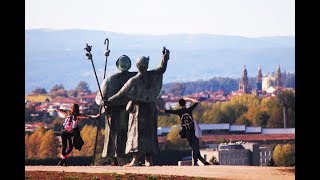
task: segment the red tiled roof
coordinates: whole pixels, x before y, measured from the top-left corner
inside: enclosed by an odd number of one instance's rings
[[[38,105],[40,106],[36,106],[35,109],[36,111],[40,111],[45,109],[48,108],[48,105]]]
[[[46,124],[43,122],[36,122],[31,125],[43,126]]]
[[[96,93],[92,93],[94,94],[90,94],[82,96],[82,98],[91,98],[95,99],[96,95]]]
[[[217,101],[220,101],[212,98],[209,99],[206,99],[205,102],[209,102],[214,103]]]
[[[50,102],[53,103],[71,103],[69,104],[74,103],[79,103],[75,100],[70,98],[58,98],[54,99]]]
[[[235,135],[227,134],[216,134],[214,135],[205,135],[200,137],[200,140],[203,141],[218,141],[222,139],[230,140],[231,139],[233,141],[251,141],[276,140],[295,140],[295,134],[239,134]]]
[[[204,135],[199,138],[200,141],[219,141],[222,139],[224,139],[228,141],[230,140],[235,141],[260,141],[267,140],[265,141],[276,140],[295,140],[295,134],[236,134],[238,135],[230,134],[215,134],[213,135]],[[167,136],[158,136],[158,142],[161,143],[165,142],[167,138]]]
[[[178,102],[180,98],[178,97],[172,97],[168,98],[162,98],[164,102]]]

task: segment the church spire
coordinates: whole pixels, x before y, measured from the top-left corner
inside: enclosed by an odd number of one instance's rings
[[[240,82],[239,83],[239,91],[241,91],[245,93],[248,93],[249,92],[248,79],[247,73],[246,66],[244,65],[242,73],[242,78]]]

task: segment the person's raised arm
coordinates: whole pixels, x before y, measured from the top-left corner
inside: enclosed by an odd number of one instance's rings
[[[194,103],[198,103],[198,100],[192,98],[186,97],[182,99],[187,100],[188,100]]]
[[[187,109],[193,110],[198,104],[198,100],[192,98],[186,97],[184,98],[183,99],[187,101],[188,100],[192,102],[193,104]]]

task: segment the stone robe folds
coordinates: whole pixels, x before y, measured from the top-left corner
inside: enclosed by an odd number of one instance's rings
[[[130,109],[127,140],[125,153],[131,153],[135,152],[148,153],[154,155],[159,153],[159,149],[157,133],[157,111],[155,103],[156,99],[160,92],[162,85],[162,80],[163,74],[166,70],[167,65],[167,61],[163,56],[160,67],[156,69],[149,71],[144,72],[140,72],[136,75],[128,80],[120,90],[118,93],[108,99],[112,104],[125,97],[129,98],[132,102]]]
[[[118,101],[114,103],[114,105],[107,108],[105,111],[104,107],[102,112],[107,114],[105,121],[106,122],[105,131],[104,147],[103,148],[102,157],[123,157],[125,154],[125,149],[127,137],[129,113],[125,109],[127,102],[128,104],[129,98],[123,97],[118,99]],[[130,78],[137,74],[137,72],[132,72],[124,71],[119,73],[118,73],[108,77],[104,80],[101,86],[101,89],[104,99],[107,99],[118,92],[123,86],[127,81]],[[99,92],[95,99],[97,104],[102,105],[101,96]]]

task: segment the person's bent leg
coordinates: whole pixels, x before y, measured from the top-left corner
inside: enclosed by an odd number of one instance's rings
[[[65,161],[66,156],[66,152],[65,152],[67,147],[67,143],[68,139],[67,141],[67,136],[65,132],[62,132],[61,134],[62,146],[62,150],[61,154],[62,154],[61,158],[62,158],[58,164],[59,165],[63,166],[64,165],[66,164],[66,159]]]
[[[194,166],[198,166],[198,161],[200,153],[199,148],[199,140],[196,136],[192,136],[191,146],[192,150],[193,160],[193,164]]]
[[[62,153],[61,151],[62,156],[65,156],[66,155],[67,143],[68,143],[67,140],[68,142],[67,135],[63,132],[61,133],[62,147]]]
[[[67,148],[65,153],[66,155],[65,154],[66,157],[70,156],[70,152],[71,153],[73,149],[73,144],[72,137],[70,134],[68,137],[68,144],[69,144],[68,148]]]
[[[199,150],[198,159],[205,165],[210,165],[210,163],[208,163],[201,155]]]
[[[197,160],[199,160],[205,165],[209,165],[209,163],[201,156],[199,148],[200,147],[199,144],[199,140],[195,135],[193,138],[193,145],[194,149],[193,147],[195,154],[195,158],[194,160],[196,164],[197,162]]]
[[[192,149],[192,165],[196,166],[198,165],[197,162],[197,156],[196,152],[197,152],[195,148],[194,138],[193,137],[192,132],[187,131],[187,136],[186,138],[189,145]]]

